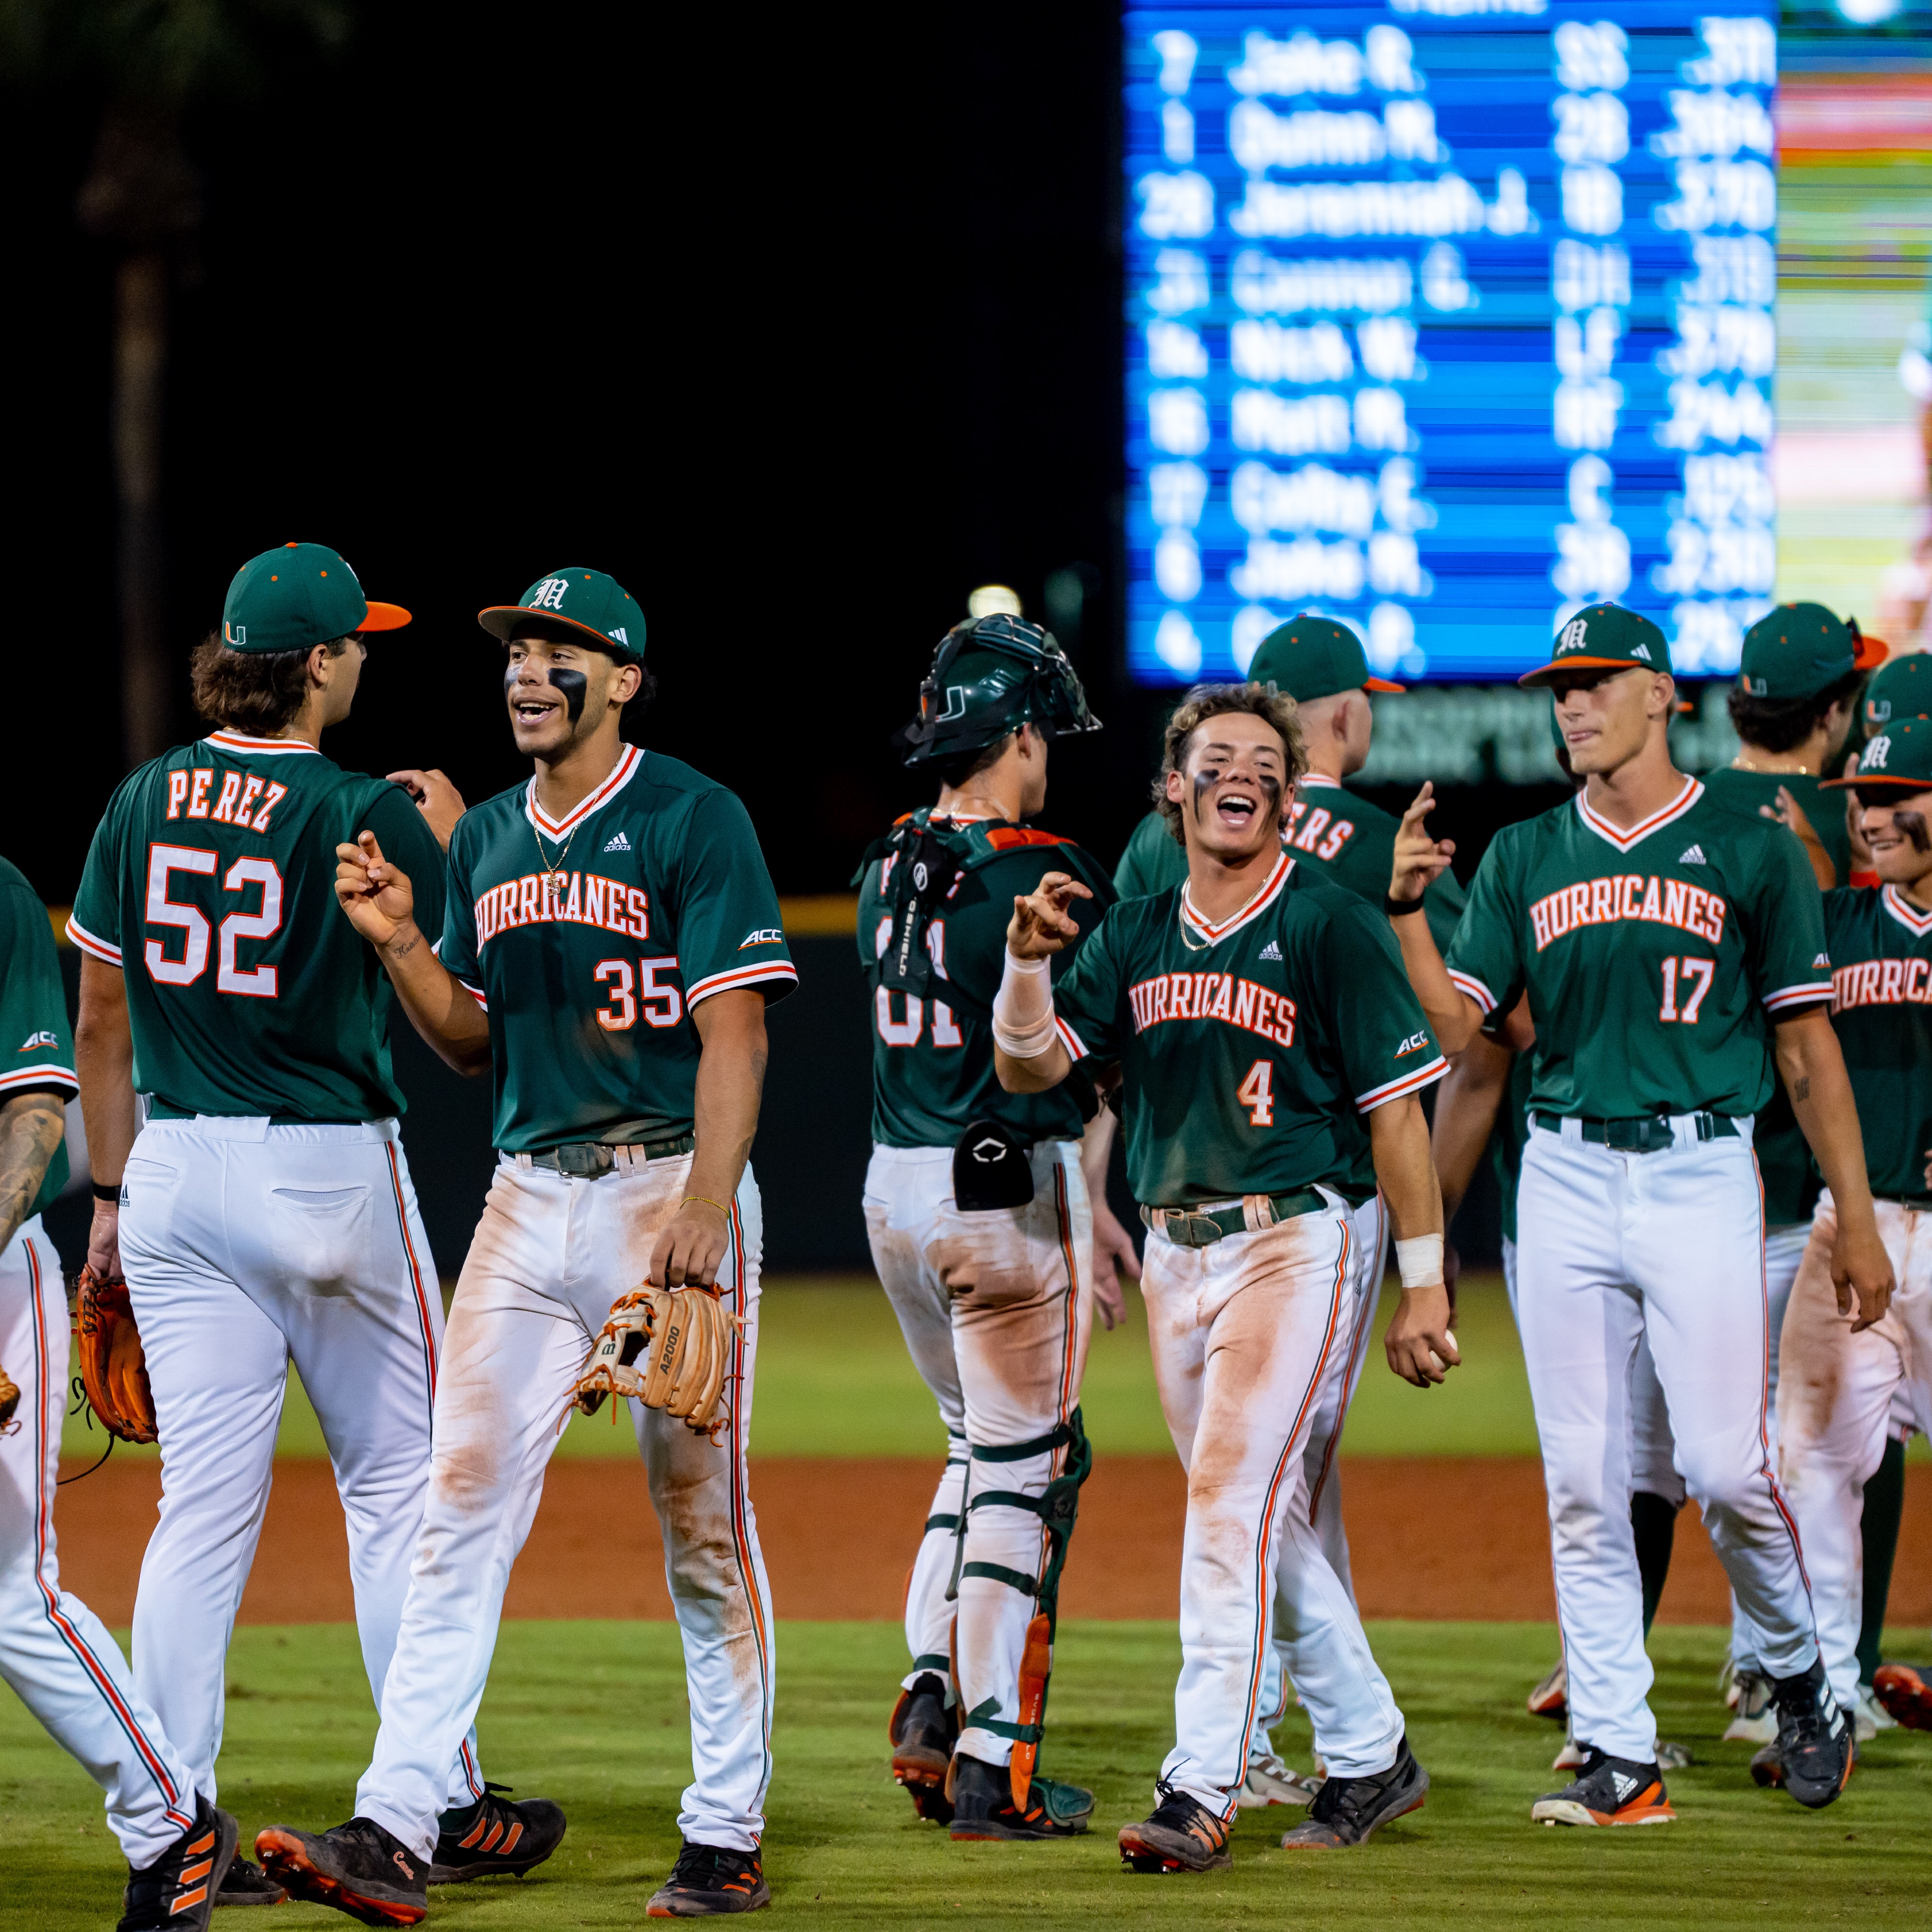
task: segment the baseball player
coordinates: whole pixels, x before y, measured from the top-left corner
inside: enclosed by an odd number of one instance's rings
[[[747,814],[734,794],[679,761],[625,743],[620,728],[626,705],[649,694],[642,613],[611,577],[575,566],[551,572],[479,621],[506,646],[506,700],[517,747],[535,761],[534,777],[464,814],[451,835],[449,901],[438,956],[416,917],[418,888],[373,826],[339,849],[342,931],[362,933],[422,1036],[459,1072],[493,1075],[498,1167],[457,1288],[438,1396],[430,1495],[374,1750],[348,1823],[322,1833],[273,1826],[258,1836],[257,1852],[291,1892],[380,1924],[414,1924],[424,1916],[424,1874],[436,1844],[442,1766],[470,1726],[484,1690],[510,1568],[530,1529],[562,1414],[614,1303],[640,1282],[707,1286],[742,1322],[730,1349],[731,1414],[722,1440],[694,1432],[659,1407],[632,1410],[685,1649],[695,1770],[678,1820],[685,1843],[673,1874],[649,1902],[652,1916],[750,1911],[770,1902],[758,1850],[770,1761],[773,1632],[746,1466],[758,1333],[760,1197],[748,1165],[766,1059],[764,1006],[796,983],[770,880]]]
[[[1149,1228],[1142,1287],[1162,1407],[1189,1477],[1175,1745],[1161,1770],[1153,1816],[1120,1833],[1123,1858],[1136,1870],[1224,1868],[1267,1664],[1269,1610],[1326,1757],[1327,1777],[1288,1848],[1352,1846],[1424,1801],[1428,1784],[1348,1594],[1308,1519],[1306,1434],[1332,1379],[1342,1376],[1355,1282],[1348,1189],[1355,1173],[1352,1118],[1367,1115],[1376,1177],[1395,1225],[1404,1298],[1386,1342],[1391,1366],[1418,1384],[1438,1381],[1456,1359],[1442,1274],[1441,1202],[1417,1094],[1447,1066],[1406,985],[1382,914],[1306,870],[1280,844],[1305,764],[1294,700],[1254,683],[1198,688],[1166,730],[1163,794],[1187,842],[1186,884],[1110,910],[1055,986],[1048,962],[1078,931],[1066,908],[1088,890],[1066,873],[1050,873],[1016,907],[994,1021],[998,1075],[1010,1092],[1047,1092],[1083,1063],[1120,1066],[1130,1178]]]
[[[1768,1437],[1762,1206],[1750,1136],[1779,1072],[1840,1211],[1832,1270],[1876,1319],[1891,1294],[1892,1270],[1871,1214],[1851,1090],[1824,1006],[1832,988],[1818,893],[1802,848],[1779,827],[1718,805],[1670,764],[1666,728],[1676,699],[1666,640],[1652,623],[1615,605],[1594,604],[1566,624],[1527,684],[1550,686],[1582,790],[1568,804],[1499,833],[1483,858],[1446,969],[1422,919],[1399,914],[1453,854],[1421,829],[1432,800],[1425,784],[1397,843],[1390,907],[1412,979],[1444,1046],[1459,1052],[1485,1018],[1529,995],[1538,1036],[1518,1204],[1519,1319],[1545,1463],[1570,1708],[1586,1762],[1572,1784],[1537,1801],[1533,1819],[1584,1826],[1663,1822],[1673,1816],[1658,1761],[1630,1515],[1628,1374],[1640,1331],[1647,1335],[1684,1477],[1752,1625],[1772,1685],[1786,1788],[1808,1807],[1832,1802],[1850,1774],[1852,1732],[1825,1680],[1796,1533],[1772,1467]]]
[[[0,1673],[55,1738],[81,1762],[106,1792],[107,1821],[129,1864],[120,1932],[158,1932],[164,1927],[205,1928],[236,1847],[237,1822],[196,1790],[193,1772],[139,1691],[113,1638],[84,1603],[60,1587],[53,1517],[62,1425],[68,1389],[69,1322],[59,1258],[43,1231],[40,1214],[63,1190],[70,1172],[63,1142],[65,1102],[77,1092],[64,994],[46,911],[20,872],[0,862]]]
[[[191,666],[196,706],[217,728],[136,770],[118,788],[94,837],[68,931],[82,957],[77,1063],[97,1196],[88,1259],[98,1276],[126,1278],[151,1379],[164,1456],[162,1504],[143,1562],[133,1627],[136,1683],[189,1763],[194,1790],[213,1801],[223,1724],[224,1657],[268,1501],[276,1435],[292,1360],[319,1416],[344,1504],[363,1663],[380,1706],[424,1503],[442,1325],[442,1300],[398,1130],[404,1101],[390,1069],[387,986],[333,903],[336,844],[368,824],[410,857],[440,901],[442,860],[434,839],[403,790],[339,768],[318,750],[322,730],[348,716],[367,652],[364,636],[408,622],[400,607],[367,602],[351,568],[327,546],[302,542],[251,558],[229,586],[220,632],[196,649]],[[437,1778],[451,1876],[525,1868],[554,1850],[563,1824],[554,1805],[508,1804],[486,1789],[470,1738],[452,1738]],[[524,1827],[508,1861],[456,1849],[477,1823]],[[280,1891],[244,1858],[229,1868],[225,1896],[272,1904]]]
[[[864,1201],[873,1261],[947,1432],[948,1454],[911,1575],[904,1615],[912,1662],[890,1725],[895,1774],[922,1815],[949,1822],[955,1839],[1058,1838],[1085,1830],[1092,1793],[1036,1774],[1059,1576],[1090,1456],[1077,1406],[1096,1296],[1109,1327],[1120,1310],[1118,1285],[1096,1283],[1093,1222],[1108,1223],[1107,1250],[1133,1250],[1104,1204],[1106,1138],[1091,1133],[1097,1156],[1083,1167],[1082,1138],[1097,1102],[1086,1079],[1041,1095],[1008,1095],[994,1078],[990,1023],[1012,904],[1053,868],[1078,877],[1094,896],[1081,902],[1090,923],[1114,898],[1103,872],[1076,844],[1024,824],[1045,806],[1049,745],[1096,729],[1078,679],[1049,633],[1010,614],[958,625],[941,642],[902,745],[908,768],[939,777],[938,803],[900,820],[863,868],[857,935],[873,1006],[874,1143]]]
[[[1894,716],[1864,748],[1855,776],[1830,783],[1853,790],[1862,808],[1862,830],[1882,883],[1878,890],[1843,890],[1826,894],[1823,909],[1834,970],[1833,1018],[1864,1126],[1864,1156],[1880,1228],[1898,1280],[1888,1310],[1870,1322],[1834,1286],[1831,1262],[1838,1218],[1834,1193],[1821,1196],[1784,1319],[1784,1374],[1778,1394],[1780,1473],[1803,1538],[1822,1649],[1834,1696],[1850,1706],[1862,1694],[1858,1646],[1863,1598],[1860,1535],[1864,1485],[1885,1452],[1893,1402],[1902,1391],[1916,1427],[1932,1431],[1932,718]],[[1893,1715],[1917,1728],[1932,1728],[1932,1705],[1910,1666],[1879,1666],[1876,1688]],[[1782,1774],[1774,1741],[1753,1762],[1762,1782]]]

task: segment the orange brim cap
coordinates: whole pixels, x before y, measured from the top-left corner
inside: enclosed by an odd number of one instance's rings
[[[1550,678],[1576,668],[1624,670],[1636,669],[1654,670],[1659,668],[1642,663],[1634,658],[1604,658],[1574,655],[1540,666],[1517,679],[1519,686],[1532,686],[1547,681]]]
[[[1404,684],[1370,676],[1364,680],[1364,688],[1371,692],[1387,693],[1405,692],[1407,688]]]
[[[1853,658],[1854,668],[1862,670],[1872,670],[1884,662],[1889,655],[1888,646],[1883,640],[1861,633],[1858,640],[1858,648]]]
[[[368,604],[367,614],[358,629],[364,632],[394,630],[406,626],[412,621],[411,613],[403,607],[385,602],[370,602]]]
[[[488,607],[478,614],[478,625],[502,641],[508,642],[520,625],[527,622],[538,629],[548,628],[578,630],[608,652],[614,649],[614,640],[592,626],[553,610],[534,610],[524,605]]]

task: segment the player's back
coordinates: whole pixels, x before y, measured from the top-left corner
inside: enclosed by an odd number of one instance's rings
[[[305,742],[218,730],[140,766],[118,788],[95,836],[68,931],[77,946],[123,971],[134,1041],[135,1084],[163,1118],[201,1114],[318,1122],[368,1120],[399,1114],[405,1104],[392,1073],[387,1032],[392,995],[377,961],[340,912],[334,897],[335,847],[368,829],[412,882],[418,921],[440,931],[444,893],[442,856],[406,794],[382,781],[345,772]]]

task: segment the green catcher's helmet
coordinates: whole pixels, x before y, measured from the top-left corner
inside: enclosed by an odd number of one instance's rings
[[[940,640],[929,675],[921,686],[919,716],[893,736],[908,766],[944,760],[992,745],[1028,722],[1050,737],[1099,730],[1101,725],[1089,711],[1080,681],[1054,638],[1044,628],[1012,614],[998,612],[957,625]]]

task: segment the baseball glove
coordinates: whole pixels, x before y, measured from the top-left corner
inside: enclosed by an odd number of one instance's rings
[[[21,1391],[4,1368],[0,1365],[0,1434],[10,1431],[21,1396]]]
[[[76,1283],[76,1326],[82,1379],[89,1405],[111,1436],[129,1443],[151,1444],[158,1440],[157,1420],[144,1353],[124,1282],[118,1277],[104,1279],[84,1266]]]
[[[732,1335],[743,1328],[742,1318],[728,1313],[713,1292],[699,1286],[665,1290],[646,1284],[616,1302],[580,1375],[569,1404],[586,1415],[595,1414],[607,1395],[634,1398],[680,1419],[694,1432],[710,1436],[713,1442],[729,1416],[720,1405],[729,1372]]]

